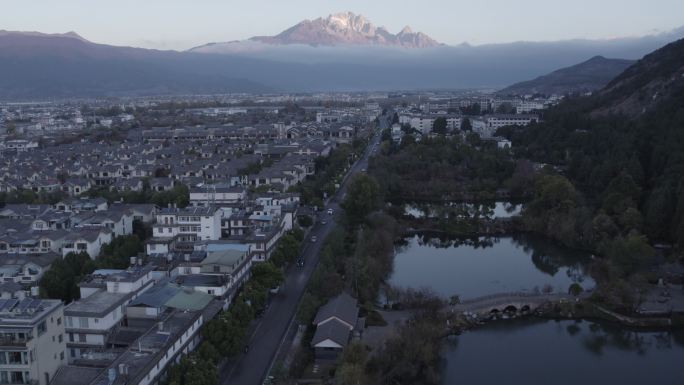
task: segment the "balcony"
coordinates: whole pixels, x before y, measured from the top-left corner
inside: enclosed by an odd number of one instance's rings
[[[0,347],[26,347],[26,344],[32,340],[32,337],[22,338],[0,336]]]

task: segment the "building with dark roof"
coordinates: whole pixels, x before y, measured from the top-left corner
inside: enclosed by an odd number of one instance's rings
[[[310,344],[314,349],[316,359],[325,361],[336,360],[338,356],[344,349],[354,335],[361,336],[365,323],[364,319],[358,317],[359,310],[357,300],[346,293],[342,293],[329,301],[320,308],[313,322],[316,327],[316,331]]]

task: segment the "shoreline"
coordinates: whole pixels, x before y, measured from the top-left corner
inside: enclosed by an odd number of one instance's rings
[[[604,308],[594,303],[585,300],[580,302],[550,303],[534,311],[521,314],[512,314],[504,318],[498,317],[470,318],[461,313],[455,315],[454,324],[447,327],[447,337],[451,335],[459,335],[466,331],[475,330],[486,325],[496,323],[503,323],[510,320],[530,319],[549,320],[578,320],[609,324],[630,330],[646,332],[651,331],[671,331],[684,329],[684,314],[675,313],[668,316],[658,316],[650,317],[627,315],[617,313]]]

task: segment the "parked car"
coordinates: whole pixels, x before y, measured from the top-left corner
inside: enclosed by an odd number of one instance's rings
[[[317,237],[316,236],[312,236],[311,238],[311,242],[315,243],[317,241]]]
[[[333,210],[332,209],[328,209],[327,211],[328,215],[333,215]]]

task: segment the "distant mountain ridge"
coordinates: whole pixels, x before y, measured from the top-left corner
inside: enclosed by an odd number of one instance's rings
[[[254,41],[243,41],[218,47],[216,51],[197,51],[183,52],[112,46],[90,42],[75,33],[45,34],[34,32],[0,31],[0,99],[24,99],[111,96],[283,92],[370,91],[483,88],[492,89],[535,77],[576,63],[599,54],[608,57],[638,58],[684,35],[684,28],[671,32],[641,37],[599,41],[579,40],[552,42],[525,42],[476,46],[466,45],[414,49],[385,45],[352,44],[317,46],[298,44],[271,44]],[[356,28],[365,24],[360,21]]]
[[[440,46],[440,44],[422,32],[414,32],[407,26],[397,34],[392,34],[383,27],[376,27],[362,15],[357,15],[351,12],[330,15],[326,18],[318,18],[314,20],[305,20],[275,36],[269,37],[254,37],[249,40],[273,44],[297,44],[320,45],[381,45],[398,46],[406,48],[423,48]]]
[[[126,47],[118,47],[93,43],[72,32],[64,34],[46,34],[35,32],[20,32],[0,31],[0,74],[0,99],[25,99],[49,97],[67,98],[72,97],[146,95],[163,94],[249,92],[265,92],[274,90],[258,82],[236,77],[228,72],[206,69],[207,61],[193,55],[171,51],[163,51]]]
[[[413,32],[409,26],[404,27],[399,33],[393,34],[383,27],[375,27],[366,17],[350,12],[329,15],[327,18],[319,18],[312,20],[305,20],[274,36],[258,36],[250,38],[249,41],[275,45],[284,45],[299,44],[315,46],[366,45],[372,45],[411,48],[428,48],[437,47],[442,45],[427,35],[421,32]],[[190,50],[201,51],[207,46],[201,46]],[[218,45],[227,43],[213,43],[209,45]]]
[[[579,64],[557,70],[546,75],[540,76],[535,79],[514,84],[497,93],[505,95],[528,95],[533,94],[554,95],[579,94],[596,91],[602,88],[636,61],[631,60],[619,59],[608,59],[602,56],[596,56]]]

